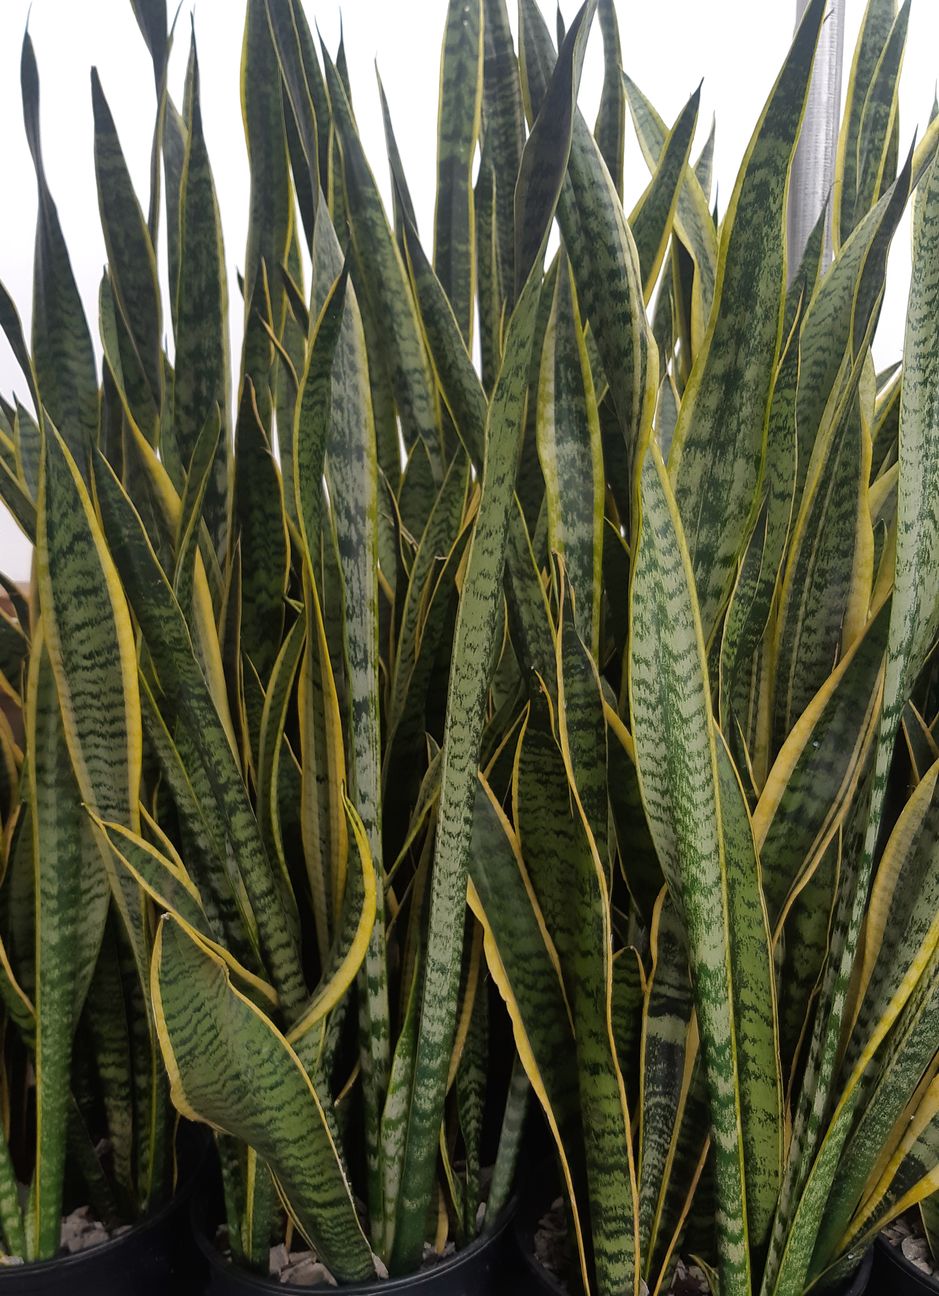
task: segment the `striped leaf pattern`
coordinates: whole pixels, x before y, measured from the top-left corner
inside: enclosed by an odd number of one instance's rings
[[[722,838],[722,811],[716,736],[707,698],[709,690],[702,629],[688,553],[663,462],[655,446],[647,452],[642,479],[643,521],[631,598],[631,711],[642,797],[665,876],[683,915],[695,977],[695,1002],[702,1035],[716,1157],[718,1238],[722,1292],[748,1292],[750,1281],[740,1069],[733,1008],[726,843]],[[669,749],[662,736],[679,731],[682,739]]]
[[[785,283],[784,226],[787,179],[797,140],[813,53],[824,10],[824,0],[811,0],[748,150],[723,224],[713,307],[707,334],[682,400],[668,465],[688,539],[706,640],[710,641],[719,612],[729,593],[729,581],[754,511],[754,501],[763,461],[769,396],[779,351]],[[721,451],[715,450],[715,437],[721,438]]]
[[[176,1106],[253,1145],[269,1165],[290,1212],[305,1235],[341,1278],[364,1279],[374,1273],[370,1250],[357,1219],[346,1176],[317,1092],[290,1046],[269,1019],[233,985],[222,961],[168,915],[159,927],[154,947],[152,991],[156,1018]]]
[[[848,1279],[877,1231],[939,1186],[937,775],[939,768],[938,118],[902,160],[897,106],[910,3],[869,0],[852,65],[831,198],[833,261],[821,212],[798,267],[786,242],[789,182],[825,1],[811,0],[748,145],[727,209],[715,186],[715,129],[697,136],[698,90],[670,127],[620,66],[632,34],[614,0],[589,0],[552,34],[535,0],[522,0],[516,28],[504,0],[450,0],[442,6],[434,216],[421,241],[417,187],[379,84],[392,193],[387,213],[356,119],[345,37],[331,54],[315,37],[300,0],[248,0],[242,45],[241,106],[250,177],[236,365],[229,351],[228,273],[194,38],[178,99],[165,0],[130,0],[154,74],[148,193],[137,193],[101,78],[92,73],[93,161],[107,264],[99,280],[100,371],[42,160],[37,62],[27,36],[21,62],[24,120],[39,193],[31,339],[3,288],[0,321],[24,385],[0,398],[0,496],[36,548],[32,591],[0,578],[0,1219],[5,1249],[31,1261],[56,1253],[65,1185],[82,1185],[101,1218],[131,1223],[172,1192],[176,1111],[214,1131],[233,1263],[266,1272],[270,1246],[302,1238],[341,1283],[414,1272],[425,1254],[497,1229],[528,1158],[527,1112],[546,1122],[571,1229],[572,1286],[587,1296],[665,1296],[681,1260],[694,1258],[719,1296],[801,1296]],[[914,258],[903,363],[878,368],[872,357],[892,241],[912,198]],[[595,124],[580,111],[581,66],[595,18],[603,61]],[[650,176],[643,190],[626,172],[626,105]]]

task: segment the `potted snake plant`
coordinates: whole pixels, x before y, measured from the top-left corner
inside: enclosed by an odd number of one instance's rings
[[[88,491],[54,424],[76,444],[87,419],[97,423],[100,392],[93,368],[82,369],[92,350],[43,166],[39,130],[39,80],[29,37],[21,54],[24,119],[39,188],[33,348],[28,348],[15,306],[0,287],[0,321],[26,379],[22,398],[0,404],[1,494],[34,546],[34,579],[25,590],[4,577],[0,635],[0,1006],[2,1017],[3,1138],[0,1142],[0,1220],[3,1248],[0,1282],[9,1292],[118,1291],[161,1292],[192,1262],[185,1250],[189,1193],[200,1148],[178,1134],[148,998],[147,911],[110,868],[109,849],[94,831],[85,807],[93,806],[120,820],[137,816],[128,794],[141,769],[140,730],[105,717],[134,651],[129,618],[117,601],[88,520],[93,513]],[[76,373],[89,383],[72,387]]]
[[[935,1186],[935,783],[939,350],[936,314],[939,125],[898,165],[895,89],[907,13],[871,0],[852,74],[833,207],[836,260],[823,274],[823,222],[787,286],[786,189],[824,3],[812,0],[755,132],[722,224],[710,212],[711,138],[692,166],[696,94],[669,130],[622,70],[613,3],[587,0],[556,49],[534,3],[522,0],[516,56],[504,0],[449,0],[443,43],[433,255],[426,254],[384,101],[394,203],[388,220],[357,131],[344,57],[317,50],[299,0],[247,0],[241,97],[251,173],[241,364],[232,384],[224,240],[202,125],[195,45],[179,109],[169,94],[165,0],[131,0],[152,58],[157,105],[148,214],[135,195],[102,87],[94,76],[95,160],[108,261],[100,291],[101,383],[43,171],[28,68],[27,127],[41,187],[32,350],[4,293],[1,315],[34,405],[2,405],[0,494],[37,547],[37,595],[0,626],[4,692],[26,702],[26,749],[3,730],[5,851],[52,750],[69,780],[72,820],[100,869],[69,876],[71,886],[99,883],[136,999],[140,1068],[183,1115],[214,1129],[222,1191],[196,1213],[211,1289],[225,1294],[315,1284],[485,1292],[506,1275],[506,1221],[527,1105],[543,1112],[567,1206],[568,1290],[666,1294],[687,1259],[718,1296],[788,1296],[867,1281],[857,1264],[884,1225]],[[902,368],[877,375],[870,357],[890,239],[914,193],[914,275]],[[601,109],[593,132],[575,107],[585,40],[596,12],[606,52]],[[628,218],[622,204],[626,106],[652,174]],[[74,1014],[92,927],[89,915],[53,988]],[[14,939],[2,999],[15,1027],[35,971]],[[33,1009],[67,1066],[74,1016],[48,1013],[49,991]],[[155,257],[164,218],[170,290],[165,322]],[[535,1183],[518,1233],[530,1251],[543,1194]],[[545,240],[556,215],[562,244],[545,268]],[[35,805],[33,822],[55,832],[61,819]],[[528,1255],[529,1276],[558,1286]]]
[[[755,131],[721,226],[709,212],[710,148],[689,163],[695,98],[669,130],[631,80],[620,80],[618,44],[607,6],[607,75],[595,132],[577,117],[559,218],[562,244],[537,378],[529,477],[543,491],[541,560],[556,658],[534,688],[514,745],[509,796],[495,783],[476,804],[481,846],[470,899],[484,921],[527,1071],[553,1137],[568,1221],[559,1228],[564,1282],[533,1258],[538,1210],[519,1233],[542,1290],[654,1293],[697,1289],[677,1260],[695,1260],[702,1291],[769,1296],[867,1286],[872,1238],[890,1221],[936,1188],[937,948],[936,729],[939,368],[936,127],[897,165],[896,83],[905,29],[905,9],[871,50],[871,4],[848,96],[834,202],[835,262],[823,271],[824,217],[788,284],[784,224],[787,184],[824,4],[810,4]],[[891,238],[913,194],[914,267],[902,366],[878,375],[870,358]],[[529,114],[538,110],[555,51],[535,4],[523,3],[519,52]],[[628,105],[652,174],[646,194],[627,219],[616,191],[624,104]]]
[[[148,212],[136,196],[100,78],[91,74],[99,203],[108,259],[100,288],[101,383],[51,201],[42,187],[32,350],[5,295],[3,322],[29,386],[36,418],[17,404],[4,437],[2,496],[36,546],[39,605],[85,837],[104,862],[114,923],[137,968],[145,1022],[176,1112],[215,1131],[220,1198],[202,1197],[195,1215],[211,1289],[227,1293],[322,1280],[386,1289],[488,1290],[507,1251],[506,1224],[528,1087],[466,887],[479,774],[502,766],[523,680],[522,638],[506,638],[502,600],[548,647],[542,590],[513,483],[539,317],[545,245],[565,178],[578,82],[595,0],[588,0],[569,31],[537,119],[481,116],[485,55],[482,5],[450,4],[442,53],[438,205],[432,259],[424,254],[400,169],[391,226],[358,138],[343,57],[317,51],[300,4],[248,0],[244,38],[242,104],[251,175],[249,229],[243,269],[244,332],[237,383],[230,374],[226,257],[203,125],[195,41],[179,108],[166,85],[171,43],[164,0],[133,0],[152,61],[157,103]],[[505,144],[512,133],[515,228],[483,271],[471,167],[481,131]],[[488,277],[484,377],[470,363],[476,276]],[[170,292],[164,311],[155,250],[164,224]],[[42,186],[38,131],[27,116]]]

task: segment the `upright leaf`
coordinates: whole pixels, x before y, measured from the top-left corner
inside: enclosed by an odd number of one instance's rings
[[[485,158],[491,171],[491,186],[494,191],[492,225],[501,294],[511,300],[514,289],[514,195],[525,138],[525,122],[518,63],[513,44],[505,0],[484,0],[484,60],[482,122]],[[480,246],[479,257],[485,255]]]
[[[483,0],[449,0],[446,14],[440,68],[440,95],[437,137],[437,180],[434,228],[434,268],[450,300],[463,337],[469,345],[472,328],[472,312],[475,289],[475,225],[473,207],[472,171],[480,123],[483,82]]]
[[[212,539],[220,553],[227,542],[227,514],[230,485],[229,407],[231,398],[227,279],[219,209],[202,126],[198,63],[193,43],[191,118],[180,185],[179,280],[176,299],[176,340],[172,434],[181,467],[188,464],[205,421],[216,406],[222,411],[222,433],[214,470],[205,496],[205,519]]]
[[[622,199],[625,137],[625,120],[626,100],[622,78],[622,60],[618,22],[613,0],[600,0],[598,7],[598,20],[603,39],[604,71],[600,102],[594,134],[617,193]]]
[[[412,295],[398,248],[383,209],[375,180],[364,153],[346,93],[333,61],[324,53],[333,120],[341,154],[342,171],[349,207],[352,243],[372,316],[383,323],[382,334],[387,350],[387,365],[407,449],[421,439],[434,467],[435,477],[442,477],[440,436],[434,407],[432,379]]]
[[[55,202],[47,185],[41,147],[39,109],[39,79],[31,37],[25,34],[20,65],[25,129],[36,172],[38,191],[38,209],[33,282],[32,337],[33,361],[42,401],[86,479],[92,450],[98,436],[98,385],[92,341],[66,247]]]
[[[99,203],[108,257],[111,285],[149,391],[151,409],[138,413],[138,423],[145,432],[149,423],[158,421],[163,399],[162,317],[156,258],[147,225],[132,185],[111,113],[104,95],[97,72],[92,72],[92,90],[95,124],[95,163]]]
[[[642,291],[636,252],[620,201],[598,147],[580,113],[574,109],[567,178],[558,201],[558,218],[578,289],[581,307],[596,341],[627,451],[629,469],[632,473],[650,433],[658,380],[654,344],[642,304]],[[556,60],[543,18],[533,0],[524,0],[521,8],[520,33],[524,81],[532,113],[539,112]]]
[[[73,1038],[101,945],[109,900],[107,877],[91,834],[91,827],[83,811],[64,735],[55,680],[40,630],[33,638],[27,711],[27,739],[30,756],[30,790],[35,882],[36,966],[35,1010],[36,1161],[27,1226],[29,1258],[49,1259],[59,1251],[63,1195]]]
[[[564,559],[566,574],[572,586],[577,630],[594,655],[598,656],[601,607],[602,535],[605,484],[596,397],[570,267],[564,258],[558,274],[549,324],[542,351],[536,427],[539,458],[544,476],[550,548]]]
[[[846,95],[846,105],[839,136],[833,192],[833,234],[836,245],[844,244],[866,211],[858,206],[859,158],[861,126],[865,105],[876,67],[887,42],[896,14],[896,0],[868,0],[853,55]]]
[[[692,558],[706,642],[710,640],[727,597],[744,540],[757,511],[756,491],[762,472],[770,398],[780,346],[785,287],[785,198],[825,0],[811,0],[747,151],[723,225],[714,306],[708,332],[683,397],[668,464]]]
[[[647,452],[642,476],[642,521],[631,595],[630,696],[633,733],[643,801],[666,879],[684,920],[694,978],[696,1008],[700,1027],[715,1153],[718,1245],[722,1294],[750,1296],[750,1259],[739,1063],[734,1016],[726,846],[723,836],[716,738],[711,714],[703,631],[695,597],[691,562],[661,456],[654,443]]]

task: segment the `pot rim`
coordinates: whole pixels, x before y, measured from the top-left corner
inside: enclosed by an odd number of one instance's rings
[[[0,1262],[0,1287],[8,1276],[30,1273],[40,1275],[53,1269],[80,1267],[104,1255],[110,1256],[116,1251],[151,1232],[158,1230],[171,1214],[184,1205],[190,1191],[190,1184],[186,1183],[155,1213],[147,1215],[108,1240],[72,1253],[67,1253],[40,1261],[16,1263]]]
[[[40,1276],[53,1270],[59,1271],[65,1268],[80,1268],[102,1257],[110,1258],[114,1253],[159,1230],[176,1211],[183,1209],[191,1196],[204,1159],[206,1148],[203,1144],[184,1178],[181,1176],[171,1197],[156,1212],[146,1215],[116,1236],[111,1237],[106,1241],[73,1253],[66,1253],[43,1260],[13,1264],[0,1262],[0,1286],[6,1281],[27,1274]]]
[[[535,1254],[533,1245],[535,1232],[541,1216],[523,1208],[515,1219],[513,1230],[517,1249],[522,1263],[529,1272],[535,1275],[546,1290],[558,1296],[571,1296],[570,1289],[552,1272],[545,1267]],[[866,1291],[870,1281],[874,1260],[874,1246],[868,1246],[859,1261],[856,1269],[838,1290],[842,1296],[859,1296]],[[901,1256],[905,1264],[909,1263]]]
[[[901,1249],[880,1234],[875,1240],[874,1245],[888,1255],[891,1263],[895,1264],[905,1275],[916,1280],[928,1290],[931,1288],[939,1294],[939,1276],[926,1274],[910,1261],[903,1253]]]
[[[522,1239],[517,1231],[516,1235],[522,1260],[529,1270],[537,1275],[538,1281],[544,1284],[545,1288],[561,1296],[571,1296],[569,1289],[563,1285],[557,1277],[547,1269],[527,1247],[521,1245]],[[857,1296],[866,1291],[870,1280],[874,1256],[873,1247],[869,1247],[862,1258],[847,1287],[843,1289],[844,1296]]]
[[[375,1293],[405,1293],[417,1288],[433,1291],[433,1283],[444,1280],[503,1240],[516,1215],[517,1199],[513,1196],[505,1205],[494,1227],[482,1233],[466,1246],[430,1267],[412,1274],[352,1284],[342,1284],[337,1287],[324,1283],[302,1286],[280,1282],[275,1278],[239,1267],[220,1252],[208,1235],[208,1202],[193,1201],[190,1208],[196,1244],[213,1271],[226,1276],[233,1275],[239,1283],[258,1292],[281,1293],[285,1296],[304,1296],[309,1293],[324,1292],[346,1293],[350,1296],[371,1296]]]

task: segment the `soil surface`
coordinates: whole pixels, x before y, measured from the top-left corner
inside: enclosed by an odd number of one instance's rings
[[[917,1210],[912,1210],[894,1220],[883,1229],[883,1236],[886,1241],[899,1249],[905,1258],[928,1277],[939,1278],[939,1265],[932,1253],[922,1227],[921,1219]]]
[[[572,1294],[581,1291],[578,1262],[567,1221],[564,1198],[558,1198],[538,1222],[534,1237],[534,1255],[541,1266],[562,1286]],[[667,1296],[708,1296],[710,1290],[702,1269],[679,1258]],[[647,1296],[648,1289],[643,1285],[643,1296]]]
[[[130,1229],[131,1225],[126,1224],[110,1229],[94,1217],[90,1207],[84,1206],[74,1210],[62,1218],[60,1238],[60,1254],[74,1254],[95,1247],[119,1237]],[[15,1256],[4,1256],[1,1262],[3,1266],[17,1266],[25,1263],[23,1257]]]

